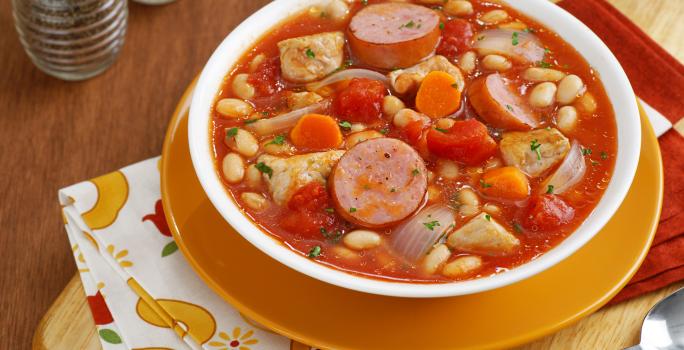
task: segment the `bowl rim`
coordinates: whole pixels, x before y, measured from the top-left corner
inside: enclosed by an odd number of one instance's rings
[[[293,251],[262,229],[242,212],[224,186],[215,165],[210,135],[211,113],[218,91],[236,62],[261,37],[279,23],[311,6],[327,3],[330,0],[275,0],[253,14],[227,35],[212,55],[200,74],[191,102],[188,124],[188,136],[191,159],[201,185],[211,202],[224,219],[248,241],[266,254],[290,268],[322,281],[341,287],[367,293],[389,296],[421,298],[465,295],[499,288],[533,276],[551,267],[574,253],[596,235],[614,214],[626,196],[635,174],[641,147],[641,132],[637,100],[627,76],[616,58],[602,41],[584,24],[561,8],[546,0],[508,0],[508,5],[556,32],[577,50],[597,73],[612,104],[617,125],[617,156],[612,177],[602,197],[592,212],[579,227],[559,244],[537,258],[506,271],[493,275],[471,280],[434,284],[399,282],[375,279],[342,271],[316,262]]]

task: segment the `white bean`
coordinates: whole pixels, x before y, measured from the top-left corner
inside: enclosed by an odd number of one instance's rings
[[[223,158],[222,165],[222,169],[225,180],[230,183],[239,183],[243,179],[245,172],[245,167],[244,162],[240,155],[236,153],[229,153]]]
[[[383,111],[385,115],[392,117],[396,115],[399,111],[405,108],[405,105],[403,101],[395,96],[389,95],[384,97],[383,102]]]
[[[480,202],[478,197],[472,189],[468,188],[464,188],[458,192],[457,199],[460,204],[459,211],[462,216],[471,216],[479,213],[480,209]]]
[[[252,157],[257,154],[259,149],[259,145],[257,140],[255,136],[250,132],[240,128],[230,128],[232,129],[227,129],[226,134],[225,143],[228,147],[246,157]]]
[[[577,99],[575,104],[578,111],[584,113],[588,114],[592,114],[596,111],[597,107],[597,103],[592,93],[587,92]]]
[[[263,150],[267,153],[271,155],[281,156],[284,155],[290,155],[294,153],[294,149],[292,145],[288,141],[284,141],[280,144],[274,143],[274,139],[268,139],[262,143]]]
[[[481,21],[486,24],[497,24],[506,21],[509,17],[508,13],[506,11],[499,9],[495,10],[493,10],[488,12],[484,14],[480,17],[480,21]]]
[[[550,106],[554,103],[555,96],[557,89],[555,83],[551,82],[544,82],[535,86],[532,90],[529,96],[529,101],[531,105],[535,107],[542,108]]]
[[[249,74],[237,74],[233,80],[232,85],[232,89],[236,96],[246,100],[254,97],[255,92],[255,88],[248,82]]]
[[[476,53],[472,51],[468,51],[462,55],[458,62],[458,65],[461,70],[467,74],[468,74],[472,73],[475,69],[477,64],[477,57]]]
[[[508,70],[512,67],[512,63],[506,57],[498,55],[491,54],[484,57],[482,61],[482,64],[485,69],[492,70],[500,72]]]
[[[250,208],[254,210],[261,210],[265,208],[268,204],[266,198],[262,195],[257,193],[249,192],[243,192],[241,196],[242,201]]]
[[[470,1],[460,0],[448,0],[443,8],[444,12],[451,16],[465,16],[470,15],[474,12],[472,4]]]
[[[438,269],[441,266],[447,261],[451,254],[451,252],[448,247],[444,244],[439,244],[432,249],[425,257],[422,264],[423,269],[426,273],[430,274],[434,274]]]
[[[368,130],[351,134],[346,140],[345,144],[345,148],[349,149],[361,142],[371,139],[383,137],[382,134],[374,130]]]
[[[560,130],[564,133],[569,133],[573,131],[578,121],[578,114],[576,108],[572,106],[564,106],[559,109],[557,116],[557,125]]]
[[[559,82],[556,98],[559,103],[563,105],[571,104],[578,97],[582,94],[585,87],[580,77],[573,75],[568,75]]]
[[[526,69],[523,73],[523,79],[534,82],[544,82],[548,81],[555,82],[559,81],[564,78],[566,74],[560,71],[553,69],[547,68],[543,68],[534,67]]]
[[[367,230],[356,230],[346,234],[343,238],[343,243],[349,248],[355,250],[363,250],[373,248],[379,246],[381,242],[381,236],[375,232]]]
[[[349,6],[342,0],[333,0],[327,7],[326,11],[324,12],[326,16],[328,16],[332,19],[336,21],[340,21],[345,19],[349,13]]]
[[[248,103],[242,100],[237,99],[233,98],[228,98],[219,100],[216,106],[216,111],[221,115],[225,117],[236,118],[244,117],[249,115],[253,112],[253,107]]]
[[[459,168],[457,164],[453,161],[445,159],[438,159],[436,163],[436,170],[439,176],[444,179],[449,180],[454,180],[458,178],[459,174]]]
[[[475,271],[482,266],[482,259],[477,256],[463,256],[465,257],[460,257],[448,263],[443,267],[442,272],[445,276],[455,278]]]
[[[393,123],[396,127],[403,128],[413,121],[417,120],[421,117],[419,113],[411,109],[405,108],[396,113],[393,119]]]
[[[353,123],[351,126],[350,131],[353,133],[359,132],[363,131],[367,129],[367,127],[365,124],[361,123]]]
[[[491,203],[488,203],[483,206],[483,211],[484,211],[490,214],[498,214],[501,212],[501,208],[500,207],[496,205]]]
[[[441,118],[436,121],[436,127],[442,129],[447,130],[452,128],[455,123],[455,120],[450,118]]]
[[[340,245],[337,245],[332,248],[331,247],[332,254],[333,254],[337,257],[350,261],[354,261],[359,259],[360,255],[356,252],[345,247]]]
[[[245,180],[248,186],[253,189],[257,189],[261,187],[262,181],[262,174],[257,168],[255,164],[253,164],[248,166],[246,172],[245,176]]]
[[[266,58],[265,54],[261,53],[259,54],[253,58],[249,65],[249,71],[251,72],[255,72],[261,64],[262,63],[263,63]]]

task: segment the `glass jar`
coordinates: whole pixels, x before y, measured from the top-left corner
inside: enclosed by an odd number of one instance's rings
[[[41,70],[53,76],[66,80],[83,80],[103,72],[115,61],[123,44],[127,25],[128,9],[126,0],[12,0],[15,25],[21,41],[29,57]]]

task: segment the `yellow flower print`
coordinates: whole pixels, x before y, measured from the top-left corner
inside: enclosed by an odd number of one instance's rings
[[[106,249],[109,254],[114,257],[114,258],[122,268],[125,268],[133,266],[133,262],[124,259],[128,254],[129,253],[127,249],[124,249],[115,253],[115,249],[114,245],[109,244]]]
[[[241,350],[251,350],[247,345],[253,345],[258,343],[258,339],[251,337],[255,334],[251,329],[243,334],[240,327],[235,327],[232,332],[232,336],[230,336],[224,332],[219,332],[218,336],[224,341],[213,341],[209,342],[210,346],[218,348],[217,350],[230,350],[234,349]]]

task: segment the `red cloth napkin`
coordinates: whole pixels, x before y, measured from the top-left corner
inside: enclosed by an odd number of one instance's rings
[[[636,94],[666,117],[674,124],[684,116],[684,66],[651,39],[632,22],[604,0],[565,0],[558,4],[586,24],[590,28],[604,41],[620,61],[632,84]],[[660,288],[684,279],[684,139],[676,130],[671,130],[659,139],[663,160],[665,179],[663,208],[658,230],[652,247],[641,268],[623,290],[612,300],[611,304],[623,301]]]

